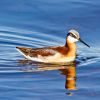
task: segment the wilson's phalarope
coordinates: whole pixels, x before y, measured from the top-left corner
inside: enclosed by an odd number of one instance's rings
[[[23,55],[24,55],[24,57],[30,60],[39,62],[50,63],[65,62],[70,62],[75,60],[76,56],[76,46],[75,42],[79,41],[86,45],[86,46],[91,47],[85,43],[80,37],[78,32],[76,30],[72,29],[68,32],[66,39],[66,42],[64,46],[54,46],[50,47],[38,48],[34,49],[34,48],[18,47],[16,47],[19,52]]]

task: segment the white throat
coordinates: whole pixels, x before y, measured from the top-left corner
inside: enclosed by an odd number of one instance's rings
[[[69,42],[72,43],[79,41],[78,40],[70,36],[67,37]]]

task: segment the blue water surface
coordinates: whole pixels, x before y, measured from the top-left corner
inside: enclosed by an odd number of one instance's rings
[[[1,0],[0,3],[0,100],[74,100],[100,100],[100,75],[99,77],[100,69],[100,21],[99,23],[100,17],[100,0]],[[71,91],[65,88],[65,75],[62,75],[59,70],[53,70],[39,71],[33,69],[36,65],[25,64],[20,64],[19,60],[23,60],[24,57],[16,50],[15,46],[21,46],[34,48],[38,48],[48,46],[65,45],[65,38],[69,29],[73,28],[78,30],[83,40],[87,42],[92,48],[86,48],[82,43],[77,43],[78,48],[77,52],[78,54],[77,61],[80,63],[76,65],[76,78],[77,76],[76,84],[77,90]],[[73,93],[69,96],[68,93]]]

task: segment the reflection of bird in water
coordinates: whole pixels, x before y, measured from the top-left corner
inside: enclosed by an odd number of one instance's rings
[[[62,74],[66,76],[65,88],[69,90],[75,90],[76,88],[76,67],[74,63],[73,65],[69,65],[66,69],[60,69],[61,73]]]
[[[16,47],[19,52],[23,55],[24,55],[24,57],[30,60],[39,62],[50,63],[66,62],[74,61],[76,57],[76,46],[75,42],[79,41],[83,43],[87,46],[90,47],[90,46],[86,44],[86,43],[82,41],[80,37],[78,32],[75,30],[70,30],[67,35],[66,40],[66,42],[64,46],[55,46],[51,47],[39,48],[34,49],[32,48],[20,47]]]
[[[21,69],[24,71],[28,72],[32,71],[31,72],[43,71],[52,70],[59,70],[61,74],[61,75],[65,75],[66,76],[65,80],[66,78],[65,84],[65,88],[69,90],[75,90],[76,88],[76,62],[72,62],[65,64],[67,65],[63,64],[63,65],[58,64],[60,65],[56,64],[44,63],[33,62],[28,60],[22,60],[21,59],[20,64],[24,65],[24,66],[25,67],[26,64],[27,65],[26,68]],[[32,66],[28,68],[28,65],[30,65]],[[34,67],[35,65],[35,69]]]

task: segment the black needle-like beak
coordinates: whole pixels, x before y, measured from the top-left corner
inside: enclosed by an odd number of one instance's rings
[[[81,42],[90,48],[90,46],[84,42],[80,37],[79,40]]]

